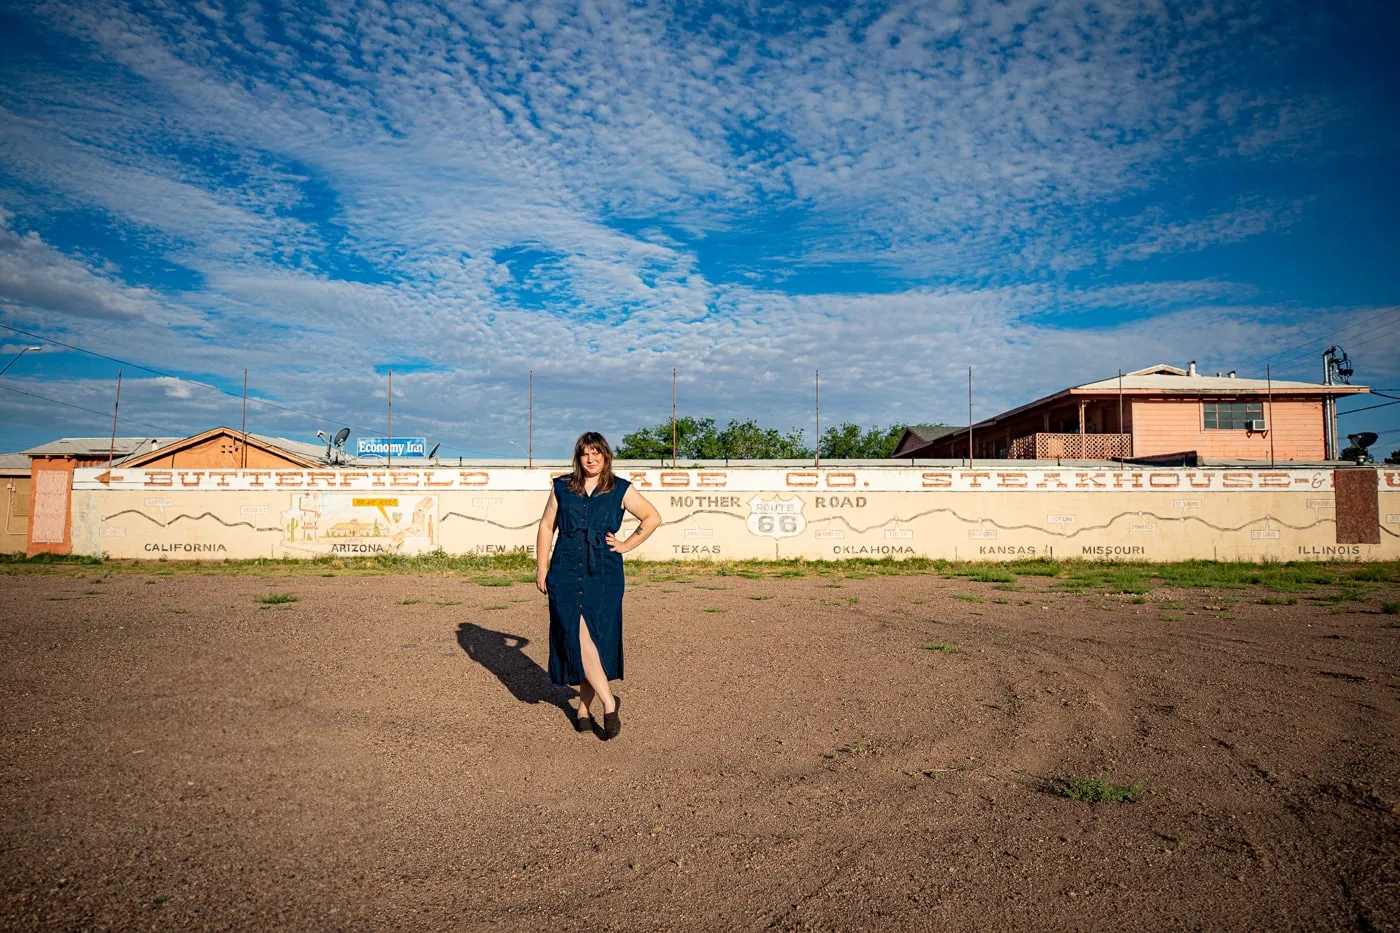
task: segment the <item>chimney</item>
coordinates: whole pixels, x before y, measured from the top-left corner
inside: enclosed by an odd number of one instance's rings
[[[1191,360],[1188,365],[1188,376],[1194,377],[1197,375],[1196,362],[1197,361]]]
[[[1228,378],[1232,379],[1236,378],[1236,371],[1232,370],[1228,372]]]

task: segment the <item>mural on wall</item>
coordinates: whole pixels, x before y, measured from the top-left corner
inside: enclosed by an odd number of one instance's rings
[[[1371,559],[1400,553],[1400,471],[1378,470],[1369,532],[1380,544],[1359,543],[1339,532],[1335,474],[1329,470],[1080,469],[936,470],[896,466],[858,469],[764,468],[625,471],[662,514],[662,528],[632,560],[690,559],[908,557],[989,560],[1045,556],[1089,559],[1178,560],[1192,557],[1248,560]],[[333,471],[78,470],[74,478],[74,551],[138,557],[156,554],[233,557],[424,552],[439,547],[452,554],[531,551],[553,469],[490,468]],[[629,517],[622,526],[624,537],[636,524]]]
[[[282,512],[283,550],[290,554],[415,554],[437,548],[438,502],[437,496],[360,496],[332,493],[294,494],[291,508]]]

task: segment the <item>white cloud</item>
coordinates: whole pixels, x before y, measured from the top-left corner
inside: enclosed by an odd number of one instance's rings
[[[686,5],[549,2],[531,4],[333,3],[320,16],[205,0],[199,4],[42,4],[42,23],[101,64],[102,76],[21,74],[0,88],[0,168],[24,183],[0,193],[27,221],[0,219],[0,296],[8,320],[51,329],[115,356],[234,382],[247,366],[256,389],[333,420],[377,424],[382,363],[425,363],[434,368],[396,375],[409,425],[478,450],[521,432],[526,371],[535,369],[546,442],[562,446],[583,420],[617,430],[665,416],[674,365],[690,410],[788,424],[804,420],[816,367],[837,418],[872,421],[958,419],[967,365],[987,374],[979,414],[1079,381],[1164,359],[1233,360],[1302,342],[1321,318],[1343,324],[1361,311],[1272,306],[1249,284],[1211,281],[1123,282],[1072,288],[1059,283],[1064,272],[1192,252],[1289,227],[1301,201],[1245,194],[1223,203],[1112,211],[1210,158],[1230,164],[1311,153],[1329,112],[1317,100],[1235,85],[1234,41],[1257,26],[1258,2],[1200,5],[1192,15],[1153,0],[1094,3],[909,2],[826,11],[816,6],[715,9],[702,20]],[[132,285],[115,262],[56,251],[26,226],[73,206],[101,214],[201,280],[187,291]],[[890,294],[792,294],[751,283],[796,281],[803,270],[825,265],[889,274]],[[225,417],[227,398],[152,380],[149,418]],[[737,231],[755,237],[728,275],[707,275],[706,246]],[[322,424],[265,408],[254,413],[271,432],[308,437]],[[519,286],[497,252],[514,246],[549,255]],[[520,292],[551,295],[543,309]]]

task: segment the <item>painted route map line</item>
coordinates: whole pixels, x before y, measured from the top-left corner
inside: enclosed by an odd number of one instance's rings
[[[158,527],[165,528],[169,527],[181,519],[197,521],[207,518],[212,519],[225,527],[232,528],[244,526],[256,532],[283,532],[281,526],[267,527],[258,527],[247,521],[228,522],[211,512],[207,511],[196,516],[183,513],[173,517],[168,521],[162,521],[151,516],[138,509],[127,509],[102,518],[102,525],[124,515],[133,514],[149,521]]]

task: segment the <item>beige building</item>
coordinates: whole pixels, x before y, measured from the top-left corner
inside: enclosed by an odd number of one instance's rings
[[[30,458],[23,454],[0,454],[0,486],[4,487],[6,502],[5,519],[3,533],[0,537],[0,553],[22,553],[26,550],[28,538],[28,522],[30,511]]]

